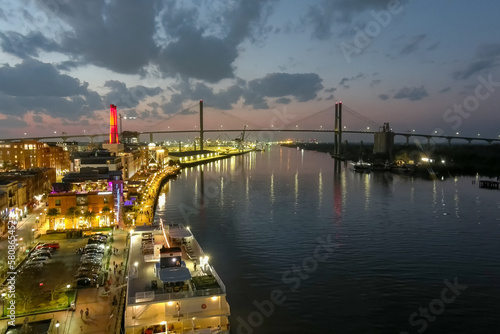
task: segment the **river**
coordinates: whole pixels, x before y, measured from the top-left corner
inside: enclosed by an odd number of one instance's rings
[[[499,333],[500,289],[500,191],[478,188],[478,178],[463,177],[432,181],[384,173],[359,174],[344,166],[339,173],[334,174],[334,160],[327,154],[272,146],[264,152],[255,152],[183,170],[177,178],[169,181],[161,191],[155,218],[188,225],[226,285],[231,311],[231,333]]]

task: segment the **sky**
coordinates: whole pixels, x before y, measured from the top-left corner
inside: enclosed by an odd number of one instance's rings
[[[499,138],[500,60],[499,20],[500,2],[492,0],[471,1],[461,0],[179,0],[95,0],[0,0],[0,139],[61,134],[87,134],[106,133],[109,129],[109,104],[116,104],[121,117],[123,130],[143,131],[192,130],[199,126],[198,101],[204,100],[205,129],[239,129],[246,125],[252,129],[290,128],[309,129],[333,129],[333,105],[340,100],[344,105],[343,126],[353,130],[373,129],[388,121],[394,131]]]

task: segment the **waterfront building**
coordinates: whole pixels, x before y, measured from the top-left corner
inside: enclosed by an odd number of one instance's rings
[[[374,145],[373,154],[386,154],[390,155],[394,147],[394,133],[391,129],[388,123],[384,123],[380,130],[374,134]]]
[[[113,226],[115,223],[113,212],[114,202],[114,194],[110,191],[96,191],[82,192],[78,191],[68,192],[52,192],[48,197],[49,210],[54,208],[58,210],[58,215],[53,217],[49,217],[49,229],[59,230],[60,229],[88,229],[96,227],[106,227]]]
[[[55,168],[57,173],[60,173],[69,168],[69,153],[59,146],[50,146],[45,143],[39,142],[36,140],[22,140],[5,143],[0,143],[0,169],[6,170],[17,169],[21,170],[26,169],[42,167],[46,167]]]
[[[195,151],[191,151],[175,152],[170,152],[168,156],[168,160],[171,161],[176,164],[178,163],[182,163],[187,162],[194,160],[207,158],[212,157],[219,155],[219,152],[212,151],[208,150],[199,150]]]
[[[79,173],[74,172],[66,174],[62,180],[62,184],[55,185],[53,189],[53,193],[70,192],[89,192],[94,191],[110,193],[114,196],[112,202],[108,203],[114,215],[114,219],[115,224],[123,224],[122,212],[123,204],[124,184],[121,171],[111,170],[107,167],[101,166],[92,168],[88,167],[81,168]],[[97,214],[98,211],[91,211]]]

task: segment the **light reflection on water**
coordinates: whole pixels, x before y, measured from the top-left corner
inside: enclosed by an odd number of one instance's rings
[[[408,323],[410,315],[439,296],[444,279],[453,280],[456,276],[460,282],[468,285],[467,290],[428,326],[425,333],[491,333],[490,327],[496,324],[496,312],[500,303],[500,274],[498,241],[500,236],[499,192],[477,188],[470,178],[459,178],[442,181],[429,181],[382,173],[358,174],[344,168],[339,175],[333,175],[333,160],[326,154],[276,147],[264,152],[256,152],[203,166],[203,182],[201,182],[201,168],[185,170],[177,179],[170,181],[170,190],[165,193],[157,214],[170,222],[179,222],[189,225],[227,286],[233,332],[258,309],[256,304],[269,299],[273,290],[281,290],[286,299],[282,306],[275,305],[272,315],[264,318],[263,324],[252,330],[256,333],[397,333],[401,331],[416,333],[419,328]],[[313,255],[319,239],[329,237],[335,242],[334,253],[310,273],[297,275],[305,260]],[[294,292],[291,278],[301,277],[299,288]],[[200,188],[203,183],[205,191],[202,202]],[[189,213],[181,215],[180,208]]]

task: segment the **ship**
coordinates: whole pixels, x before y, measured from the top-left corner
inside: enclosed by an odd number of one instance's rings
[[[230,308],[226,298],[226,288],[224,284],[190,230],[182,224],[164,224],[161,219],[159,227],[149,226],[137,227],[130,235],[130,247],[128,263],[128,280],[124,324],[125,334],[142,333],[212,333],[229,334],[230,326],[229,322]]]
[[[360,160],[352,165],[355,172],[365,173],[369,173],[371,170],[372,164],[364,162],[361,160]]]

